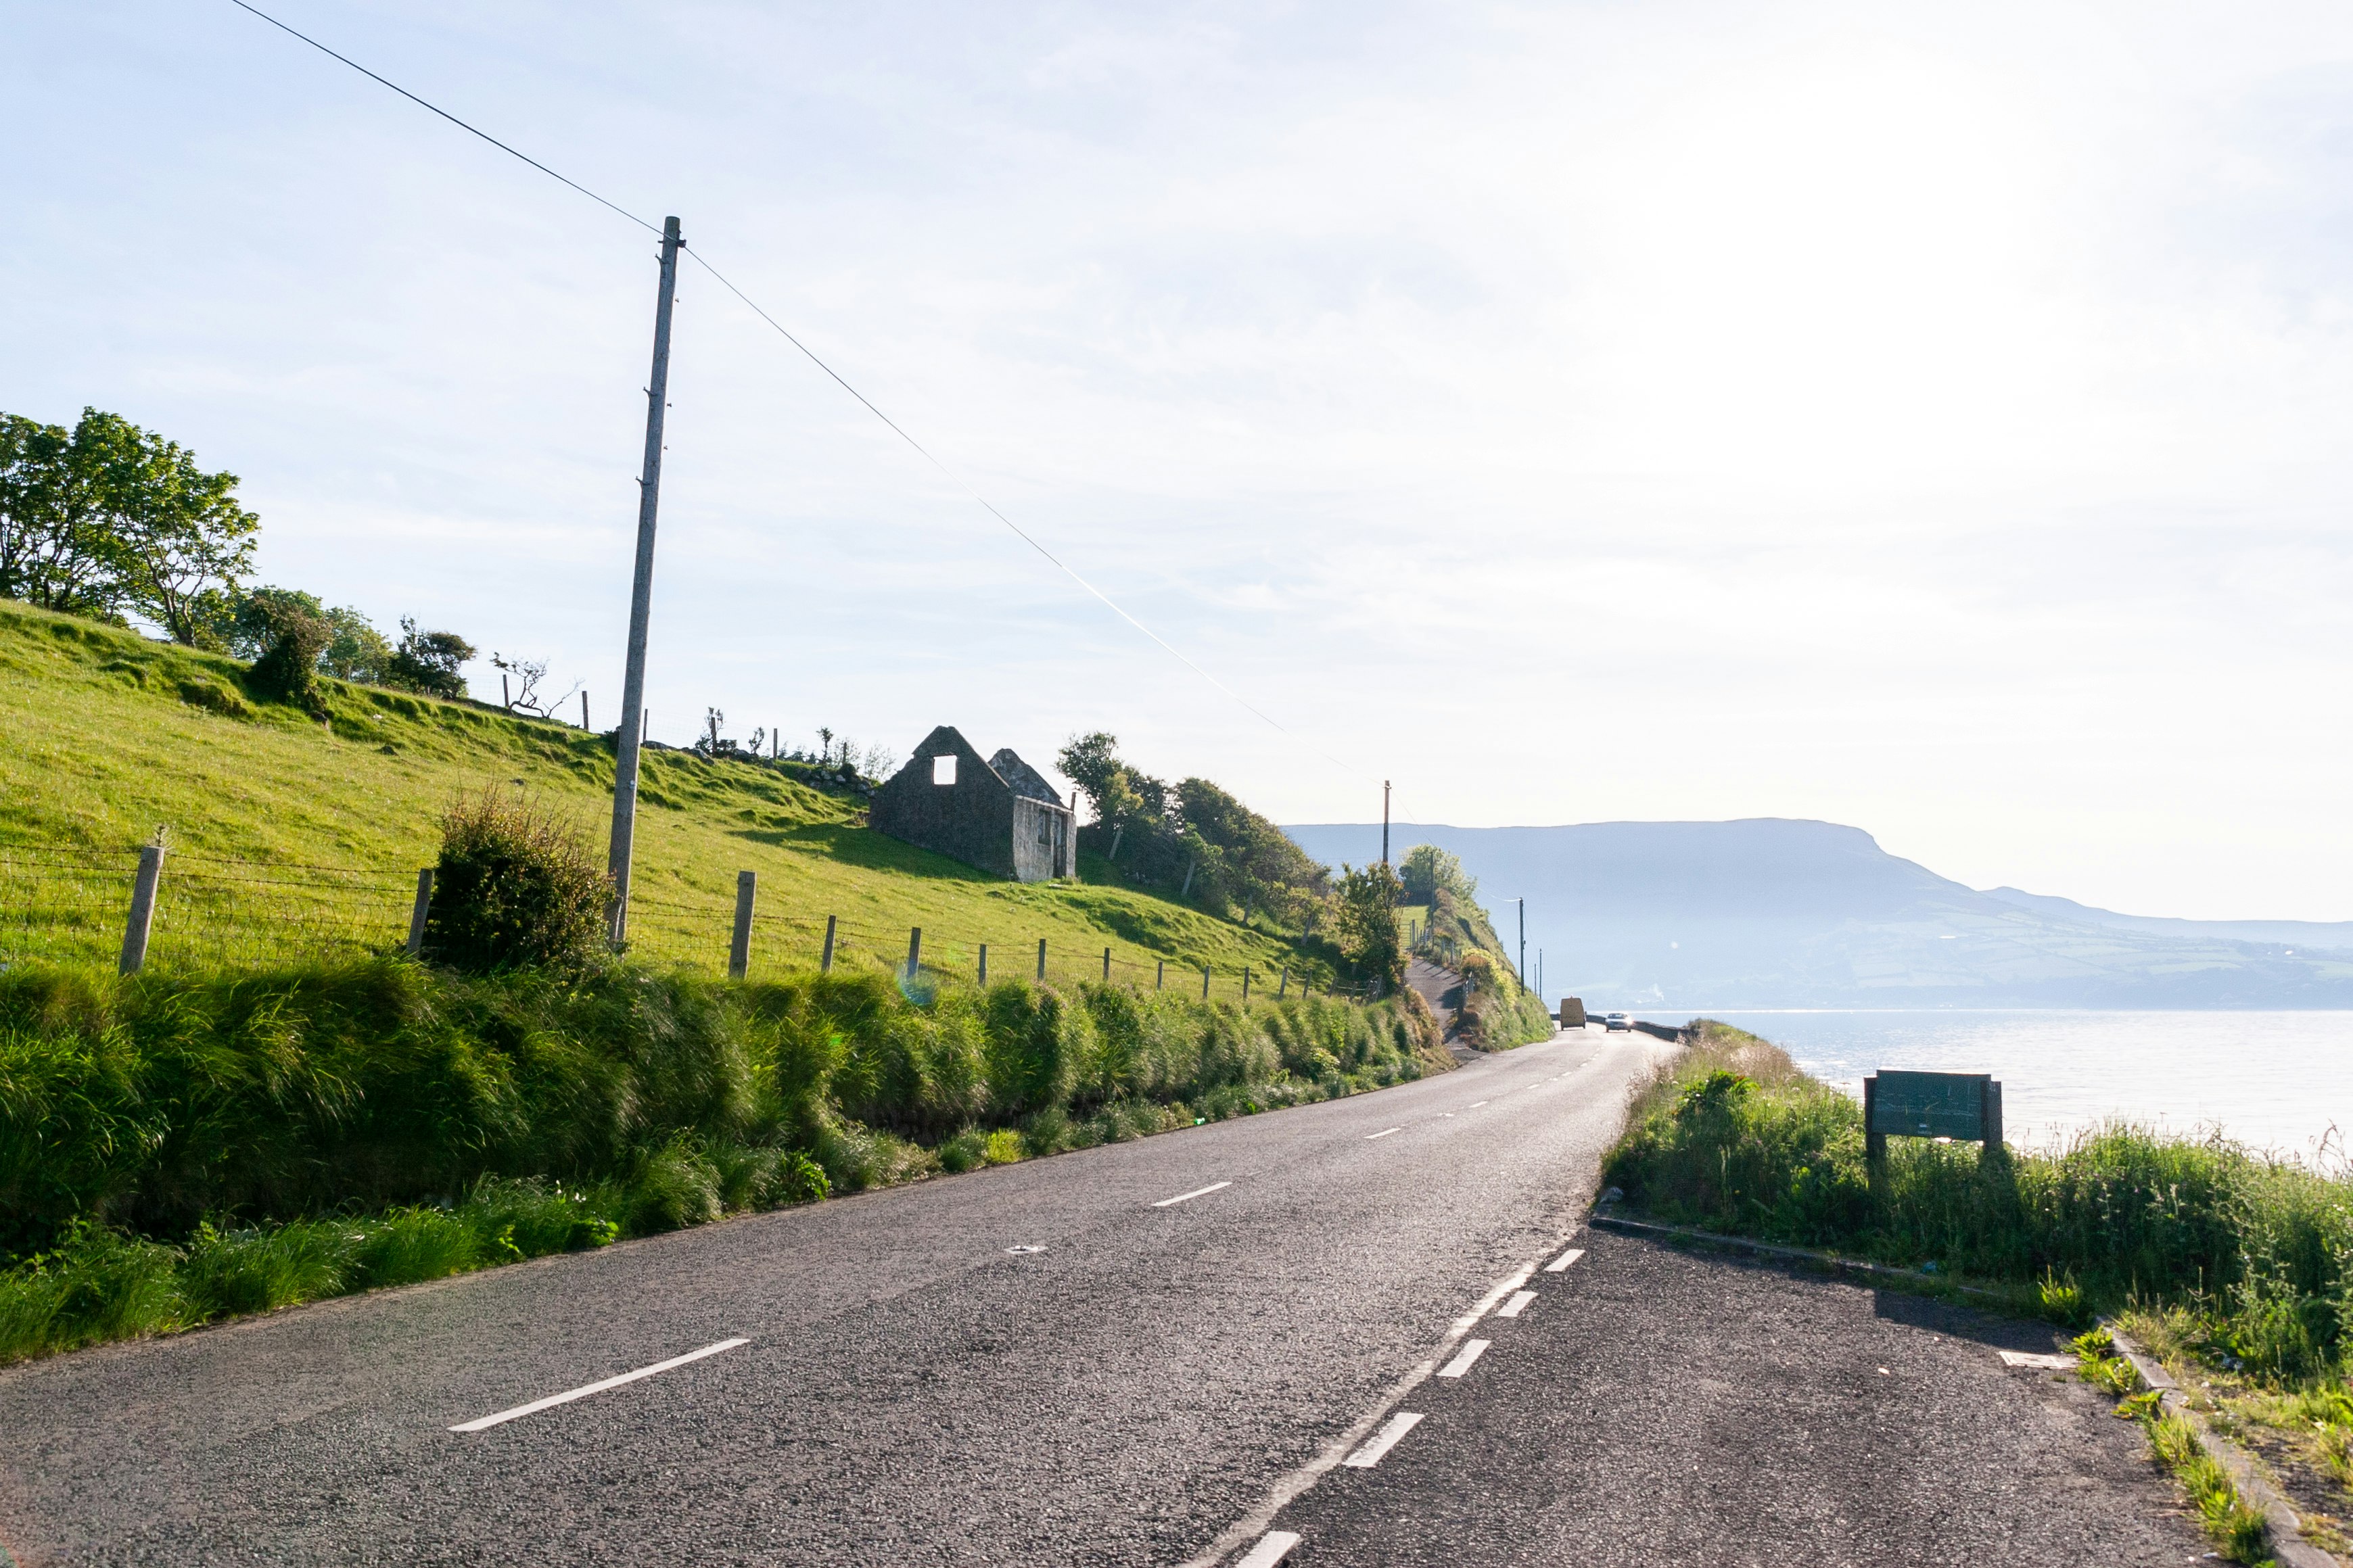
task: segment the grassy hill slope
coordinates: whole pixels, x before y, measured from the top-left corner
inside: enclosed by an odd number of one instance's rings
[[[137,847],[163,825],[170,846],[150,959],[157,966],[269,962],[388,947],[405,935],[417,870],[437,858],[440,815],[455,798],[488,788],[522,788],[582,823],[601,845],[609,815],[613,763],[607,742],[576,729],[484,708],[326,681],[327,722],[250,698],[241,661],[149,641],[129,631],[0,602],[0,963],[33,958],[111,964],[119,944]],[[987,943],[992,977],[1034,973],[1039,940],[1048,942],[1050,978],[1096,978],[1110,947],[1116,978],[1154,985],[1165,959],[1170,989],[1201,990],[1200,965],[1213,969],[1215,995],[1234,994],[1246,965],[1266,984],[1283,968],[1325,984],[1330,972],[1280,940],[1133,889],[1078,883],[1018,885],[867,830],[855,798],[756,764],[649,750],[643,766],[631,929],[633,953],[716,973],[724,967],[738,871],[758,873],[753,975],[816,964],[828,915],[839,919],[838,962],[858,967],[903,962],[910,926],[922,926],[925,964],[968,976]]]

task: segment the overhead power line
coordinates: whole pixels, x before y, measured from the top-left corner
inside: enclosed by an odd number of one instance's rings
[[[1340,768],[1369,780],[1370,776],[1282,724],[1159,635],[1009,518],[970,482],[924,446],[819,356],[778,320],[716,268],[691,246],[681,243],[689,257],[910,447],[1010,531],[1108,609],[1240,707],[1289,739]],[[234,5],[621,216],[659,236],[662,228],[642,217],[244,0],[229,0]]]

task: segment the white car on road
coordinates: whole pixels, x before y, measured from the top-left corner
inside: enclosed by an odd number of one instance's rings
[[[1633,1025],[1630,1016],[1623,1012],[1610,1012],[1604,1019],[1605,1029],[1609,1031],[1631,1031]]]

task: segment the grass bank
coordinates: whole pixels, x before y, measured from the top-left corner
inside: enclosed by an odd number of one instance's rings
[[[138,847],[164,824],[170,840],[149,963],[203,970],[383,949],[404,939],[417,869],[437,861],[444,811],[487,786],[522,785],[544,808],[600,831],[609,811],[614,762],[607,739],[563,723],[321,678],[326,721],[255,696],[241,660],[149,640],[112,626],[0,602],[0,962],[114,963]],[[1050,979],[1097,976],[1107,948],[1121,976],[1150,984],[1165,957],[1170,984],[1199,988],[1199,966],[1212,968],[1218,995],[1237,993],[1246,966],[1261,984],[1333,981],[1326,954],[1144,889],[1071,882],[1020,885],[868,830],[862,795],[830,783],[825,770],[655,750],[643,754],[630,928],[633,952],[657,963],[724,973],[739,871],[755,871],[760,889],[750,958],[754,975],[815,964],[829,916],[838,917],[837,963],[885,967],[904,960],[911,927],[922,927],[928,965],[975,975],[980,943],[990,944],[993,973],[1033,973],[1038,942],[1048,941]]]
[[[2052,1319],[2084,1328],[2096,1315],[2114,1312],[2184,1362],[2245,1392],[2248,1419],[2266,1399],[2281,1424],[2302,1423],[2307,1447],[2334,1472],[2337,1507],[2353,1504],[2342,1487],[2352,1478],[2353,1403],[2346,1383],[2353,1341],[2353,1182],[2212,1137],[2169,1136],[2121,1121],[2086,1131],[2048,1153],[1893,1138],[1880,1170],[1868,1168],[1860,1105],[1804,1073],[1766,1040],[1702,1020],[1693,1046],[1669,1061],[1634,1097],[1626,1132],[1605,1162],[1604,1179],[1647,1217],[1989,1281]],[[2244,1518],[2200,1500],[2225,1550],[2245,1551]],[[2180,1435],[2151,1429],[2161,1452]]]
[[[617,962],[573,977],[526,972],[471,980],[388,957],[254,973],[155,973],[125,979],[35,968],[0,973],[0,1361],[688,1226],[736,1213],[1108,1142],[1414,1079],[1451,1065],[1417,997],[1366,1006],[1330,998],[1209,1002],[1115,986],[936,985],[910,995],[887,976],[852,972],[740,984]]]

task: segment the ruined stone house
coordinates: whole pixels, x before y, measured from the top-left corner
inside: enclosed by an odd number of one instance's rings
[[[1074,875],[1074,814],[1051,786],[1008,747],[985,761],[953,726],[941,725],[927,736],[902,768],[876,790],[870,807],[869,826],[889,836],[1026,883]]]

